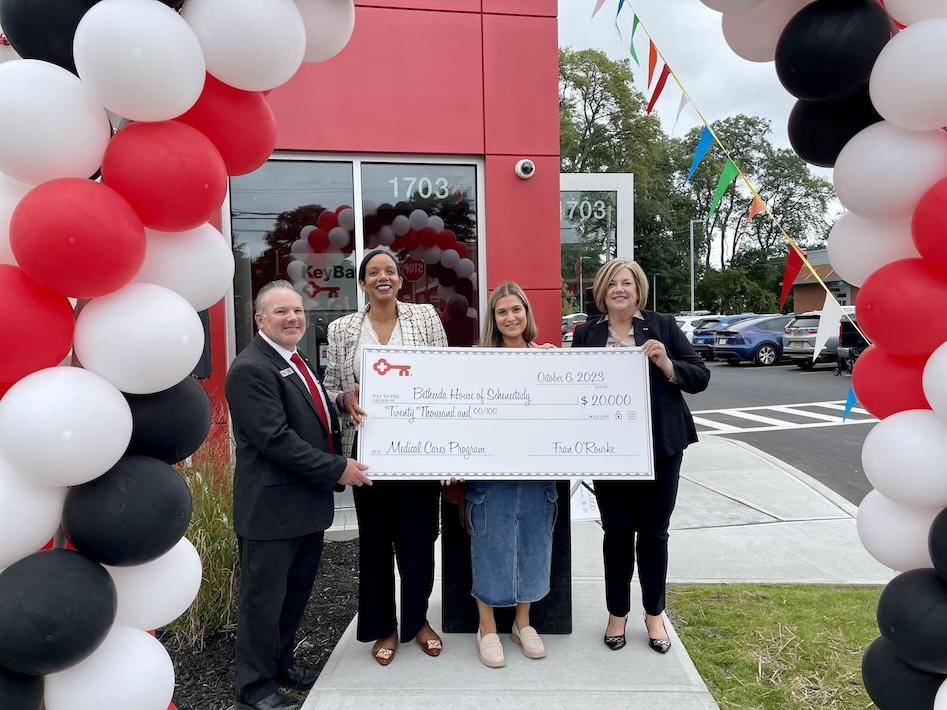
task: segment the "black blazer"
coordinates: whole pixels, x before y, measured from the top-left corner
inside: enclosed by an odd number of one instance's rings
[[[663,343],[673,364],[677,384],[672,384],[660,369],[651,363],[649,369],[654,450],[655,456],[674,456],[697,440],[695,425],[681,392],[696,393],[706,390],[710,379],[710,372],[702,360],[694,351],[672,316],[645,310],[641,314],[643,319],[635,318],[633,323],[635,343],[639,346],[651,338]],[[608,321],[604,315],[577,327],[574,332],[572,347],[605,347],[608,337]]]
[[[226,395],[230,410],[236,444],[236,463],[234,479],[234,527],[240,537],[255,540],[278,540],[305,535],[324,530],[331,525],[334,513],[333,489],[346,467],[346,457],[327,453],[330,434],[337,452],[342,452],[338,421],[330,401],[328,406],[332,432],[327,432],[316,410],[306,384],[294,370],[286,376],[280,373],[292,368],[284,358],[258,334],[233,362],[226,379]]]

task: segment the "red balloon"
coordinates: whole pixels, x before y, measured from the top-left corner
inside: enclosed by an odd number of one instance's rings
[[[151,123],[132,123],[112,137],[104,156],[102,166],[102,180],[124,197],[136,211],[146,227],[161,231],[176,232],[195,228],[206,222],[219,210],[227,189],[227,175],[223,159],[209,139],[192,127],[175,121]]]
[[[947,340],[947,320],[944,316],[947,311],[947,275],[932,266],[925,259],[913,258],[889,263],[871,274],[866,280],[856,299],[856,310],[860,327],[872,342],[891,353],[904,356],[926,356]]]
[[[107,294],[122,287],[134,277],[143,263],[146,247],[144,227],[132,207],[114,190],[100,183],[80,178],[61,178],[44,183],[33,189],[20,201],[11,218],[10,231],[11,247],[19,267],[40,285],[58,294],[79,298],[91,298]]]
[[[434,246],[437,242],[438,236],[438,231],[431,227],[425,227],[418,232],[420,244],[426,247]]]
[[[920,201],[915,209],[912,220],[912,237],[920,255],[942,270],[947,271],[947,179],[943,179],[930,188]]]
[[[73,309],[67,298],[43,288],[31,279],[17,266],[0,264],[0,293],[4,294],[0,302],[0,354],[0,383],[10,384],[38,370],[57,365],[65,358],[71,348],[75,322]]]
[[[926,362],[926,357],[904,357],[892,354],[873,344],[866,349],[856,361],[852,377],[852,384],[859,403],[874,416],[880,419],[905,410],[931,408],[923,391],[922,382],[923,372]]]
[[[416,249],[420,243],[419,233],[414,230],[409,230],[406,234],[401,237],[403,248],[409,251]]]
[[[457,251],[458,255],[461,259],[468,257],[468,250],[466,244],[459,241],[454,244],[452,248]]]
[[[318,226],[326,232],[330,231],[334,228],[339,225],[338,218],[334,211],[326,209],[318,215],[317,222]]]
[[[310,232],[308,236],[308,241],[310,246],[314,252],[321,252],[328,248],[329,244],[328,234],[324,230],[317,227]]]
[[[208,138],[220,153],[229,175],[242,175],[253,171],[265,163],[275,148],[277,139],[277,124],[272,109],[262,93],[243,91],[230,86],[207,74],[203,91],[194,106],[176,120],[192,126]]]
[[[442,250],[445,250],[453,248],[457,241],[456,234],[450,230],[446,229],[441,231],[438,235],[436,243]]]

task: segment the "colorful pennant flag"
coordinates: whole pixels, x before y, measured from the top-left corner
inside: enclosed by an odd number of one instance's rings
[[[854,389],[850,384],[849,392],[848,393],[842,420],[844,422],[851,413],[853,409],[858,402]]]
[[[692,178],[701,162],[708,152],[713,143],[713,136],[709,128],[706,126],[702,129],[687,177],[688,181]]]
[[[676,116],[674,123],[672,127],[671,135],[673,136],[676,132],[676,128],[682,112],[686,105],[690,103],[690,100],[687,94],[682,94],[679,106],[677,111]]]
[[[640,63],[634,44],[635,34],[640,24],[640,21],[636,13],[634,16],[629,49],[632,58],[636,65],[640,67]]]
[[[714,216],[729,186],[733,180],[738,174],[738,170],[736,165],[732,159],[728,158],[720,175],[716,189],[710,204],[707,222],[709,225],[713,220]]]
[[[783,279],[783,283],[780,300],[780,308],[782,308],[786,301],[791,290],[792,285],[803,266],[803,260],[804,254],[801,254],[794,245],[790,245],[784,270]]]
[[[660,76],[658,80],[651,98],[646,108],[646,114],[650,114],[652,111],[656,102],[660,96],[664,89],[670,74],[670,67],[665,63]]]
[[[594,8],[592,14],[593,19],[595,16],[605,4],[606,0],[596,0],[596,4]]]
[[[754,197],[754,198],[749,209],[747,217],[747,224],[751,223],[756,216],[766,211],[766,205],[758,195]]]
[[[813,357],[814,362],[825,346],[830,336],[838,334],[841,321],[844,316],[842,309],[834,297],[830,292],[826,292],[826,294],[820,317],[814,344]]]
[[[649,39],[649,56],[648,77],[648,81],[647,85],[650,87],[657,62],[658,56],[654,41]]]

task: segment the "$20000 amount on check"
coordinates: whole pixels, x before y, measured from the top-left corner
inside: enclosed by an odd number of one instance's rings
[[[358,459],[369,465],[369,476],[378,479],[464,478],[486,480],[536,480],[580,477],[653,480],[653,458],[647,357],[636,348],[564,349],[493,349],[365,347],[360,372],[360,404],[368,414],[358,433]]]

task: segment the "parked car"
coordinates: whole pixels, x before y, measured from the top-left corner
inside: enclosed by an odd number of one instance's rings
[[[679,326],[689,342],[692,342],[694,331],[702,326],[710,320],[718,320],[721,316],[710,314],[700,314],[698,315],[679,315],[674,317],[678,326]]]
[[[791,360],[801,369],[807,370],[812,369],[816,363],[836,363],[837,357],[838,338],[837,334],[831,334],[822,351],[813,360],[815,341],[821,317],[821,311],[810,311],[796,315],[786,326],[782,339],[783,351],[786,358]],[[842,306],[843,312],[850,315],[854,315],[854,306]]]
[[[858,358],[869,344],[856,327],[857,321],[853,313],[850,318],[845,318],[840,322],[838,341],[835,374],[839,375],[844,372],[851,373]]]
[[[708,316],[708,320],[695,329],[691,340],[694,351],[705,359],[714,360],[714,344],[716,332],[720,329],[727,327],[740,321],[755,317],[760,314],[744,313],[736,315],[726,315],[714,317]]]
[[[571,342],[576,326],[587,321],[587,315],[584,313],[575,313],[562,316],[562,330],[561,334],[562,338],[562,342]]]
[[[771,366],[783,360],[782,336],[785,327],[793,317],[776,314],[770,314],[740,321],[718,330],[715,337],[714,354],[716,358],[724,360],[730,365],[737,365],[745,361],[749,361],[758,366]]]

